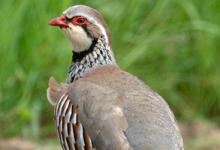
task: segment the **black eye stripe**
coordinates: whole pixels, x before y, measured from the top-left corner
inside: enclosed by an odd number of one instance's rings
[[[88,37],[93,38],[91,39],[95,38],[93,36],[89,31],[87,27],[87,25],[82,25],[82,27],[86,33]]]
[[[70,21],[74,18],[70,18],[66,17],[67,22],[68,21]]]

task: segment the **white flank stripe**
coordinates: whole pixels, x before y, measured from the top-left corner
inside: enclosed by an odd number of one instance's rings
[[[68,96],[66,95],[65,95],[62,100],[60,104],[61,105],[58,105],[57,116],[58,118],[61,114],[61,111],[64,104]]]
[[[85,145],[83,135],[83,128],[81,123],[80,122],[78,129],[79,136],[79,140],[78,141],[79,145],[84,146]]]
[[[70,130],[71,143],[74,144],[75,142],[75,138],[73,133],[74,133],[73,129],[73,125],[71,123],[71,132]],[[73,145],[73,147],[74,147],[74,146]]]
[[[75,125],[76,123],[76,113],[74,111],[72,123]]]
[[[64,109],[62,113],[62,116],[65,117],[65,114],[69,105],[70,102],[69,99],[67,99],[64,106],[63,105]]]
[[[61,102],[62,102],[62,100],[65,95],[64,93],[59,100],[55,108],[55,115],[57,116],[58,115],[57,112]]]
[[[71,108],[71,106],[69,106],[67,115],[66,116],[66,121],[69,122],[70,122],[70,118],[72,113]]]
[[[64,126],[64,138],[68,137],[67,124],[67,122]],[[66,142],[66,139],[65,140]]]

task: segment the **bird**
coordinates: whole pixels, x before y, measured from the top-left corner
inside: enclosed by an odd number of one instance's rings
[[[65,82],[59,84],[54,77],[50,77],[47,92],[47,97],[49,101],[54,107],[54,115],[57,132],[63,150],[90,150],[94,149],[101,150],[184,150],[183,140],[174,115],[166,101],[141,80],[137,77],[121,69],[116,62],[112,48],[111,36],[107,25],[99,11],[91,7],[84,5],[75,5],[68,8],[58,17],[49,21],[49,25],[60,27],[61,30],[73,46],[72,54],[73,52],[72,61],[67,74],[67,78]]]

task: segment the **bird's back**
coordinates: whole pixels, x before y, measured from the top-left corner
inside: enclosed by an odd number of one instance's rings
[[[123,115],[124,115],[128,125],[124,133],[129,143],[134,149],[141,150],[179,150],[183,149],[182,137],[181,136],[173,115],[169,107],[165,101],[156,93],[150,89],[150,88],[137,78],[123,71],[116,66],[106,65],[106,66],[95,69],[89,73],[84,77],[75,82],[75,87],[80,86],[81,82],[85,88],[86,83],[93,84],[104,90],[111,90],[117,94],[117,101],[112,102],[117,106],[122,109]],[[86,88],[87,92],[91,91],[94,95],[94,97],[99,96],[99,90],[95,88]],[[98,112],[100,113],[109,113],[104,110],[99,110],[104,112]],[[113,95],[109,94],[110,99],[115,96]],[[89,100],[93,97],[88,97]],[[78,88],[82,90],[84,88]]]

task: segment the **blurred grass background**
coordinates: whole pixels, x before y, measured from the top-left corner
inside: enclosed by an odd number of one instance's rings
[[[219,0],[202,1],[198,0],[119,0],[95,0],[91,1],[85,0],[52,0],[1,0],[0,11],[0,120],[0,137],[22,136],[35,139],[41,139],[55,136],[55,131],[53,121],[53,109],[48,102],[46,98],[46,89],[49,76],[54,76],[60,81],[65,81],[68,68],[71,61],[71,46],[59,29],[48,26],[47,23],[50,19],[60,15],[67,7],[77,4],[86,4],[96,8],[103,14],[112,33],[113,41],[113,48],[117,61],[121,67],[131,73],[136,75],[143,80],[166,99],[172,109],[179,120],[189,122],[199,118],[220,125],[220,10],[220,4]]]

